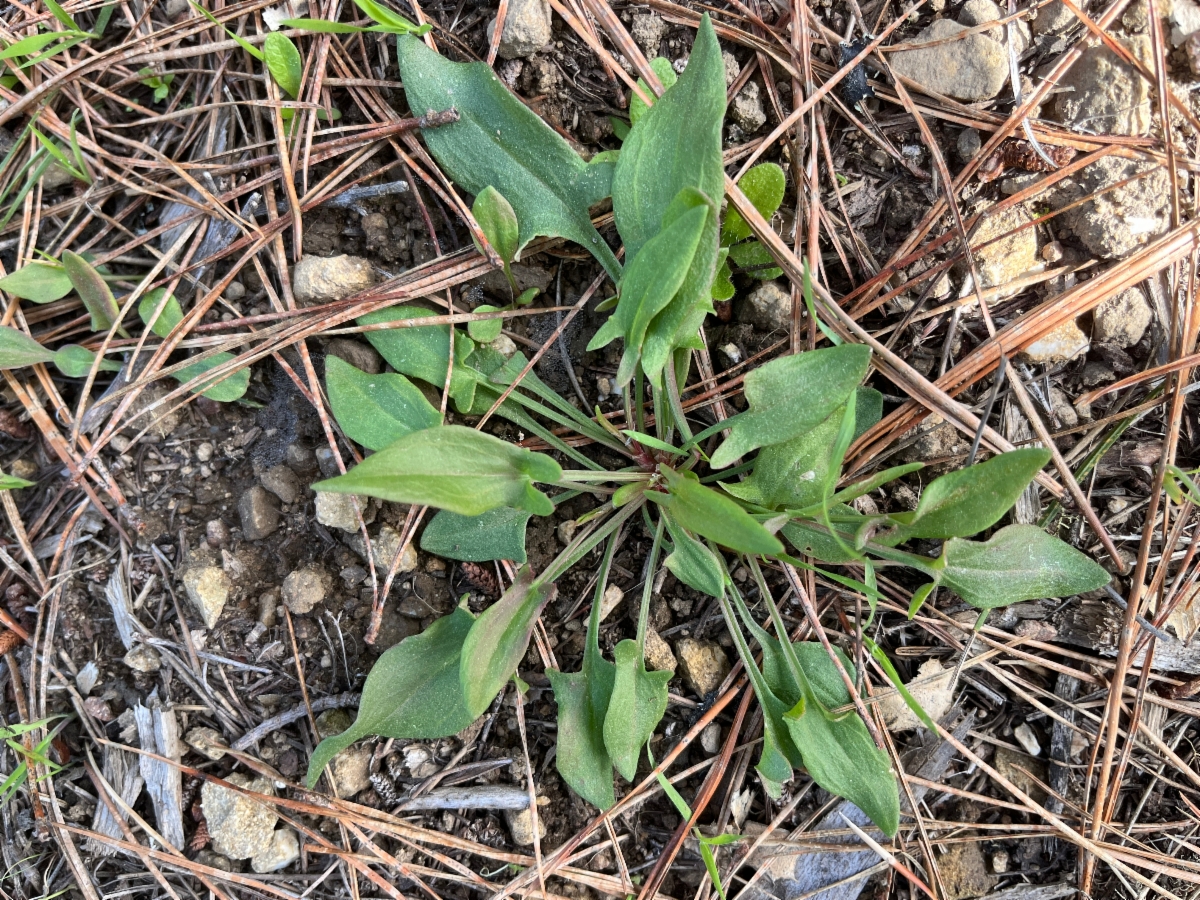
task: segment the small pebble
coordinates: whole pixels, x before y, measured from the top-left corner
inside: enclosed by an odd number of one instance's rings
[[[701,745],[704,751],[710,755],[716,754],[720,748],[720,744],[721,726],[716,722],[711,722],[702,731],[700,737]]]
[[[212,443],[204,442],[197,446],[196,451],[196,460],[202,463],[208,462],[212,459],[214,452],[214,447]]]
[[[1029,755],[1036,756],[1040,755],[1041,749],[1040,744],[1035,734],[1032,729],[1028,724],[1023,722],[1014,729],[1014,736]]]

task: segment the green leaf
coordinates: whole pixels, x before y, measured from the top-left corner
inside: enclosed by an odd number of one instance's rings
[[[303,61],[295,44],[285,35],[279,32],[271,32],[266,36],[263,47],[263,54],[266,67],[277,84],[293,99],[299,97],[303,68]]]
[[[820,709],[810,704],[798,717],[784,716],[784,722],[809,774],[819,786],[854,803],[889,837],[896,835],[899,824],[899,801],[897,784],[887,754],[876,747],[862,720],[853,711],[840,719],[831,719]],[[825,657],[829,672],[834,678],[838,677],[832,662]],[[849,694],[842,685],[846,704],[850,702]],[[845,661],[848,671],[854,671],[849,662]]]
[[[502,331],[504,320],[499,318],[471,321],[467,323],[467,329],[470,337],[475,341],[482,344],[490,343],[498,338]],[[501,311],[499,307],[486,304],[482,304],[473,310],[478,313],[488,313]]]
[[[832,471],[835,475],[840,470],[842,459],[834,459],[834,447],[840,428],[844,407],[838,407],[824,420],[803,434],[784,442],[763,447],[755,459],[752,474],[741,482],[731,482],[721,485],[731,494],[750,503],[770,509],[801,508],[820,503],[823,498],[824,486]]]
[[[151,328],[152,332],[165,339],[183,319],[183,314],[179,303],[173,295],[168,296],[156,320],[154,317],[155,311],[163,301],[167,288],[156,288],[146,293],[139,303],[138,310],[139,316],[147,327]]]
[[[786,183],[785,174],[780,166],[769,162],[753,166],[737,183],[747,198],[762,216],[769,221],[782,202]],[[723,225],[721,238],[723,244],[728,245],[744,240],[752,235],[752,230],[737,211],[731,207],[727,211]]]
[[[712,285],[711,293],[713,301],[724,301],[732,299],[737,291],[732,281],[732,274],[728,260],[728,248],[722,248],[718,253],[717,272]]]
[[[312,788],[324,767],[336,754],[364,736],[375,734],[395,738],[433,739],[453,735],[470,725],[475,717],[469,713],[464,702],[459,677],[461,648],[475,620],[467,610],[460,607],[449,615],[439,619],[423,632],[405,639],[382,655],[367,677],[357,718],[347,731],[323,740],[314,751],[307,774],[307,785]]]
[[[447,175],[466,191],[477,195],[491,185],[512,203],[519,223],[519,247],[523,247],[536,236],[560,236],[576,242],[593,254],[615,280],[622,269],[610,249],[590,222],[589,207],[610,194],[613,163],[606,157],[589,165],[557,134],[508,90],[485,63],[452,63],[432,51],[414,36],[397,37],[398,62],[410,109],[420,112],[458,110],[459,122],[423,130],[424,141]]]
[[[865,375],[869,364],[870,350],[863,345],[845,345],[777,358],[752,372],[745,378],[745,393],[750,409],[726,422],[732,433],[713,455],[711,463],[714,468],[723,468],[751,450],[793,439],[816,427],[843,405]]]
[[[280,26],[285,28],[302,30],[320,33],[341,34],[364,33],[378,30],[378,29],[363,27],[321,19],[301,18],[280,20]]]
[[[62,6],[53,0],[45,0],[46,5],[56,19],[69,31],[77,33],[83,33],[69,14],[65,10]]]
[[[945,567],[941,572],[940,583],[953,590],[970,605],[986,610],[1028,600],[1068,596],[1098,589],[1109,583],[1111,577],[1103,568],[1079,551],[1033,525],[1011,525],[1001,529],[987,542],[976,542],[955,538],[946,542],[942,557]]]
[[[65,297],[73,288],[71,281],[62,264],[35,261],[28,263],[0,280],[0,289],[21,298],[40,304],[52,302]]]
[[[763,745],[756,768],[767,790],[776,798],[780,795],[782,785],[791,779],[793,766],[800,766],[802,761],[783,722],[783,718],[790,708],[775,692],[753,656],[742,632],[737,626],[727,600],[722,600],[722,607],[729,629],[763,712]],[[773,666],[779,671],[786,671],[779,644],[754,622],[739,593],[734,589],[732,593],[740,617],[762,646],[764,667]],[[769,656],[776,656],[777,660],[768,661]]]
[[[420,389],[403,375],[392,373],[372,375],[361,371],[335,356],[329,355],[326,359],[326,383],[331,411],[339,425],[348,437],[371,450],[381,450],[405,435],[442,424],[441,412],[427,401]]]
[[[646,671],[641,649],[636,641],[625,639],[613,649],[616,671],[612,692],[604,722],[604,744],[615,768],[628,781],[634,781],[641,750],[665,713],[668,696],[667,685],[673,675],[671,671]]]
[[[936,479],[924,490],[915,511],[890,516],[897,526],[891,533],[878,535],[876,541],[891,546],[912,538],[932,538],[943,539],[973,535],[995,524],[1013,505],[1038,472],[1050,458],[1050,451],[1040,448],[1027,448],[1001,454],[982,463],[951,472]]]
[[[657,76],[663,87],[664,94],[677,83],[678,77],[670,60],[662,57],[657,57],[650,61],[650,65]],[[629,111],[630,125],[636,124],[649,108],[637,93],[633,92],[630,96]],[[648,96],[653,97],[653,93],[644,79],[638,77],[637,84]]]
[[[883,401],[883,394],[875,389],[867,387],[858,387],[856,394],[856,420],[854,432],[854,440],[858,438],[882,419]]]
[[[519,227],[517,216],[510,203],[496,188],[488,185],[476,198],[472,208],[472,213],[488,241],[507,266],[515,258],[520,246]]]
[[[32,487],[34,483],[17,477],[0,472],[0,490],[15,490],[27,487]]]
[[[211,400],[219,402],[231,402],[241,399],[248,389],[250,374],[249,368],[241,368],[217,382],[215,378],[200,382],[199,386],[191,389],[193,393],[199,393]],[[222,352],[208,358],[196,361],[178,372],[174,376],[180,383],[185,383],[235,359],[232,353]]]
[[[0,326],[0,369],[14,369],[52,361],[54,357],[53,352],[48,350],[31,337],[10,326]]]
[[[69,377],[84,377],[88,375],[96,358],[96,354],[84,347],[72,344],[61,347],[54,355],[53,361],[56,367],[65,375]],[[99,367],[100,371],[118,371],[122,368],[121,364],[113,360],[102,359]]]
[[[632,128],[618,158],[613,186],[614,215],[629,259],[634,258],[649,240],[661,231],[666,210],[684,188],[692,188],[711,198],[723,197],[723,171],[721,157],[721,128],[725,107],[724,67],[718,43],[710,19],[703,18],[685,71],[674,87],[655,102]],[[707,264],[711,266],[716,254],[715,242]]]
[[[577,794],[602,809],[609,809],[615,802],[611,759],[604,744],[603,726],[614,684],[616,667],[602,657],[599,647],[599,629],[603,597],[617,543],[617,534],[610,538],[598,573],[586,638],[582,668],[579,673],[569,674],[553,669],[547,670],[558,707],[558,723],[555,760],[557,769],[564,780]]]
[[[635,259],[644,246],[663,229],[670,205],[684,188],[691,188],[714,200],[723,196],[724,175],[721,152],[721,131],[725,108],[724,67],[714,29],[706,13],[701,21],[687,67],[676,84],[640,117],[621,148],[613,184],[613,206],[616,225],[626,247],[627,259]],[[690,345],[703,318],[711,309],[711,288],[717,261],[719,228],[716,215],[707,217],[691,265],[679,289],[650,325],[642,351],[642,365],[650,382],[656,383],[670,353],[678,347]]]
[[[466,705],[473,718],[483,713],[506,683],[514,674],[527,649],[535,622],[543,606],[553,598],[556,592],[555,585],[536,585],[532,571],[525,565],[519,571],[513,583],[498,601],[481,614],[472,627],[463,644],[460,668],[460,680]]]
[[[780,532],[799,553],[831,564],[844,564],[859,561],[858,557],[846,551],[846,543],[853,544],[853,534],[839,529],[842,538],[841,542],[834,538],[827,529],[815,523],[802,520],[794,520],[781,527]]]
[[[443,324],[365,332],[367,339],[392,367],[404,375],[424,381],[440,389],[444,385],[449,364],[450,326]],[[475,377],[465,370],[465,360],[474,350],[474,343],[465,335],[457,331],[454,336],[455,369],[450,384],[451,397],[469,406],[474,393]],[[357,319],[359,325],[371,325],[436,316],[433,311],[414,306],[399,306],[368,314]]]
[[[25,56],[39,51],[59,40],[69,39],[72,35],[68,33],[52,31],[31,35],[13,43],[0,52],[0,61]],[[65,47],[56,48],[60,50],[67,48]]]
[[[677,473],[665,466],[659,468],[667,488],[666,495],[653,490],[645,495],[661,505],[677,525],[736,551],[756,555],[772,555],[783,551],[781,543],[731,499],[699,483],[692,472]]]
[[[223,29],[229,38],[233,40],[253,58],[260,61],[264,61],[264,53],[248,41],[225,26],[211,13],[193,0],[190,0],[192,7],[214,24]]]
[[[695,254],[706,223],[711,215],[711,201],[693,189],[684,189],[680,196],[682,212],[647,243],[628,265],[621,281],[619,301],[616,310],[587,346],[590,351],[604,346],[619,336],[625,338],[625,349],[617,374],[617,383],[622,386],[631,382],[641,355],[644,339],[652,321],[673,298],[682,285]],[[653,378],[657,375],[648,371],[647,376]]]
[[[94,267],[81,256],[66,250],[62,255],[62,264],[73,286],[91,317],[91,330],[96,331],[107,331],[112,327],[119,315],[119,310],[112,293],[107,284]]]
[[[439,511],[425,528],[420,541],[421,548],[427,552],[446,558],[464,561],[479,562],[495,560],[510,560],[522,564],[526,562],[526,526],[531,515],[529,511],[500,507],[477,516],[464,516],[445,510]]]
[[[603,740],[603,724],[613,686],[615,667],[606,660],[600,660],[601,664],[590,673],[565,673],[550,668],[547,672],[558,708],[555,764],[558,772],[570,788],[582,798],[603,810],[611,808],[615,802],[612,771],[613,765]],[[598,694],[603,702],[595,702]]]
[[[432,506],[472,517],[505,505],[541,515],[550,515],[554,507],[548,497],[533,487],[533,482],[554,482],[562,477],[560,466],[549,457],[520,448],[494,437],[457,424],[411,432],[368,458],[346,474],[313,484],[314,490],[367,495],[395,502]]]
[[[726,578],[723,565],[713,552],[677,525],[670,516],[666,520],[674,550],[665,560],[666,567],[683,583],[702,593],[720,598],[725,590]]]
[[[419,26],[374,0],[355,0],[356,5],[365,13],[382,27],[386,32],[399,35],[408,34],[422,36],[431,30],[432,26],[428,23]]]
[[[778,268],[773,257],[764,245],[756,240],[736,244],[729,248],[729,257],[738,267],[740,273],[757,279],[769,280],[780,277],[782,270]]]

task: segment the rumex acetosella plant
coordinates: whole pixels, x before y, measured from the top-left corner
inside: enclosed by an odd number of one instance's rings
[[[561,236],[587,247],[617,284],[617,296],[591,347],[624,341],[617,379],[627,399],[624,429],[575,408],[529,372],[496,411],[556,450],[560,461],[463,426],[446,424],[413,380],[444,386],[459,413],[479,416],[491,408],[526,367],[520,352],[508,358],[444,324],[410,327],[427,310],[403,306],[365,316],[363,325],[406,320],[405,326],[366,334],[395,372],[370,376],[329,357],[326,381],[332,410],[347,436],[375,452],[349,472],[313,487],[437,508],[422,537],[422,548],[455,560],[525,562],[524,535],[530,516],[550,516],[560,500],[582,494],[596,499],[569,545],[539,573],[524,564],[503,596],[476,618],[463,606],[384,653],[367,679],[357,720],[350,729],[319,744],[308,771],[312,784],[335,753],[367,734],[427,739],[456,734],[484,712],[514,674],[558,578],[596,550],[602,558],[580,672],[548,671],[558,708],[556,767],[572,790],[602,809],[615,803],[613,770],[632,780],[644,746],[665,713],[669,672],[647,671],[644,654],[652,576],[645,580],[636,637],[619,642],[608,660],[598,646],[600,598],[620,535],[636,526],[651,533],[650,572],[661,562],[683,583],[717,599],[763,711],[764,739],[757,772],[775,795],[800,767],[825,789],[854,802],[889,836],[899,829],[898,790],[887,754],[878,746],[854,702],[855,667],[841,651],[823,643],[792,643],[762,573],[764,560],[790,569],[851,562],[866,575],[861,582],[828,573],[876,602],[875,571],[882,566],[904,566],[926,576],[913,610],[936,585],[980,609],[1095,589],[1109,580],[1103,568],[1035,526],[1009,525],[980,542],[969,539],[997,524],[1050,456],[1044,449],[1015,450],[931,481],[914,511],[867,516],[854,511],[852,500],[921,467],[909,463],[839,488],[843,458],[853,439],[880,418],[882,397],[862,384],[871,363],[868,348],[844,344],[772,360],[745,376],[746,411],[694,434],[679,398],[711,299],[727,297],[728,259],[758,260],[745,224],[720,216],[725,88],[720,48],[706,15],[685,71],[658,101],[638,114],[620,149],[586,162],[501,85],[486,65],[447,62],[410,34],[396,38],[401,73],[413,112],[458,110],[458,122],[424,133],[430,150],[457,185],[477,196],[475,215],[505,266],[534,236]],[[591,223],[588,207],[609,196],[625,253],[623,268]],[[770,632],[753,618],[728,572],[744,562],[769,614]],[[608,470],[550,430],[562,426],[622,456],[625,466]],[[753,202],[769,215],[782,197],[782,176],[765,170]],[[930,558],[901,548],[912,539],[940,539],[941,554]],[[644,403],[654,410],[652,433],[645,429]],[[727,434],[709,455],[703,450],[720,431]]]

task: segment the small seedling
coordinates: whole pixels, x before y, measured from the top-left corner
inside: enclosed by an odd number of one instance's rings
[[[0,280],[0,289],[36,303],[49,303],[76,292],[90,316],[92,331],[109,331],[120,318],[121,309],[107,282],[124,277],[108,274],[95,267],[88,257],[66,251],[60,260],[33,261]],[[101,371],[121,371],[122,363],[106,358],[96,359],[96,354],[83,346],[68,344],[53,352],[12,326],[0,326],[0,369],[14,369],[42,363],[53,363],[66,377],[85,377],[95,368]],[[165,339],[183,319],[182,309],[174,296],[159,288],[147,292],[139,302],[137,311],[147,330]],[[242,399],[249,385],[250,369],[239,369],[220,381],[209,379],[200,381],[192,390],[220,403]],[[175,374],[177,380],[186,383],[230,362],[235,357],[225,351],[201,357]],[[118,327],[118,333],[128,337],[125,327]]]
[[[225,26],[207,10],[194,1],[190,0],[193,7],[214,24],[223,28],[228,37],[234,41],[253,58],[264,64],[272,78],[287,95],[293,99],[299,98],[303,68],[303,61],[294,43],[284,34],[277,32],[271,32],[267,34],[261,50]]]
[[[141,68],[138,74],[143,76],[140,83],[153,90],[153,102],[159,103],[165,100],[169,95],[171,85],[175,77],[173,73],[158,74],[150,67]]]

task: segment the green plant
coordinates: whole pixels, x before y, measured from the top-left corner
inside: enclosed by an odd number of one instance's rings
[[[20,723],[9,726],[0,726],[0,738],[15,755],[19,762],[13,770],[5,776],[0,784],[0,806],[8,803],[20,788],[29,781],[30,765],[42,765],[46,771],[45,777],[51,777],[63,768],[49,757],[49,752],[53,741],[65,723],[61,723],[32,747],[28,747],[18,739],[24,735],[45,727],[56,718],[65,718],[60,716],[56,716],[29,723]]]
[[[304,18],[283,20],[280,24],[286,27],[324,33],[342,34],[359,33],[376,33],[423,36],[430,31],[432,26],[428,24],[418,26],[374,0],[354,0],[356,6],[377,24],[365,27],[319,19]]]
[[[0,472],[0,490],[15,490],[27,487],[33,486],[33,483],[17,477]]]
[[[194,0],[190,0],[193,7],[213,23],[224,29],[228,37],[234,41],[253,58],[264,64],[272,78],[287,95],[293,99],[299,98],[303,68],[303,61],[294,43],[285,35],[279,32],[269,32],[266,36],[261,50],[242,37],[223,25],[218,19]]]
[[[85,256],[66,251],[60,260],[33,261],[0,279],[0,289],[35,303],[49,303],[75,292],[89,313],[93,332],[108,331],[120,318],[120,308],[107,282],[125,278],[110,274],[97,267]],[[101,371],[120,371],[122,367],[118,361],[102,358],[96,363],[96,353],[82,346],[69,344],[52,351],[21,331],[10,326],[0,326],[0,369],[14,369],[42,363],[52,363],[67,377],[86,377],[95,365]],[[138,313],[148,331],[165,339],[183,319],[183,312],[175,297],[158,287],[143,295],[138,305]],[[201,380],[192,390],[218,402],[230,402],[242,398],[249,386],[250,369],[239,369],[223,380]],[[184,384],[234,359],[231,353],[221,352],[197,358],[174,375]],[[117,331],[127,338],[128,332],[120,326]]]
[[[539,573],[524,564],[500,599],[476,618],[462,608],[386,652],[368,677],[358,718],[350,730],[320,743],[309,765],[310,785],[336,753],[364,734],[429,738],[453,734],[487,709],[523,660],[535,622],[566,571],[603,547],[580,672],[548,671],[559,709],[557,768],[572,790],[603,809],[614,804],[613,770],[630,781],[666,707],[669,672],[648,671],[643,657],[654,578],[644,580],[636,635],[617,644],[609,661],[600,651],[598,610],[622,532],[641,523],[651,537],[649,572],[662,562],[682,583],[717,599],[763,710],[764,743],[757,771],[774,794],[802,766],[819,785],[856,803],[889,836],[899,828],[898,794],[890,762],[854,706],[855,666],[836,648],[790,641],[762,571],[762,560],[790,572],[819,562],[862,566],[864,582],[827,570],[825,576],[865,595],[874,611],[878,567],[907,567],[983,610],[1015,601],[1091,590],[1109,581],[1107,573],[1081,553],[1030,526],[1008,526],[981,543],[967,539],[996,525],[1049,457],[1045,450],[1019,450],[933,480],[913,512],[860,515],[851,501],[922,466],[901,465],[839,489],[843,460],[852,440],[881,418],[882,395],[861,386],[871,362],[868,348],[842,344],[768,362],[745,376],[746,410],[694,435],[680,399],[700,323],[709,312],[723,237],[734,247],[748,234],[733,220],[719,226],[717,201],[723,189],[720,142],[725,92],[720,50],[705,16],[686,69],[672,88],[636,119],[617,159],[584,164],[565,143],[504,91],[485,66],[446,62],[409,35],[397,39],[398,56],[413,110],[459,109],[460,122],[424,133],[433,154],[461,184],[487,198],[478,219],[504,264],[535,234],[580,238],[617,281],[618,295],[592,346],[625,341],[617,381],[627,386],[624,428],[571,406],[532,374],[520,352],[507,359],[461,330],[413,322],[434,313],[407,306],[365,316],[360,323],[407,325],[366,334],[396,374],[372,377],[330,360],[327,378],[332,413],[349,436],[378,451],[346,474],[314,485],[315,490],[362,494],[439,509],[422,536],[422,548],[459,560],[525,559],[525,523],[579,494],[597,498],[566,548]],[[512,387],[496,412],[541,439],[578,469],[459,425],[446,425],[412,380],[443,386],[460,414],[481,415]],[[623,270],[587,220],[587,204],[611,191],[615,222],[628,256]],[[769,618],[766,627],[753,618],[729,573],[735,561],[751,571]],[[550,430],[559,425],[624,458],[622,466],[609,470]],[[899,548],[912,538],[944,540],[940,555],[928,557]],[[779,204],[781,181],[764,169],[763,207]],[[763,653],[761,666],[754,661],[751,638]],[[655,422],[645,424],[648,399]]]
[[[714,300],[729,300],[734,296],[735,290],[732,280],[731,260],[741,272],[755,279],[775,279],[783,273],[775,266],[766,248],[752,235],[750,227],[736,210],[730,210],[722,223],[721,238],[722,254],[712,290]],[[773,163],[763,163],[749,169],[739,182],[739,186],[761,215],[768,220],[781,205],[785,189],[785,176],[782,168]]]
[[[175,75],[171,73],[158,74],[152,67],[144,67],[137,73],[142,76],[141,84],[153,90],[153,101],[158,104],[168,97]]]

